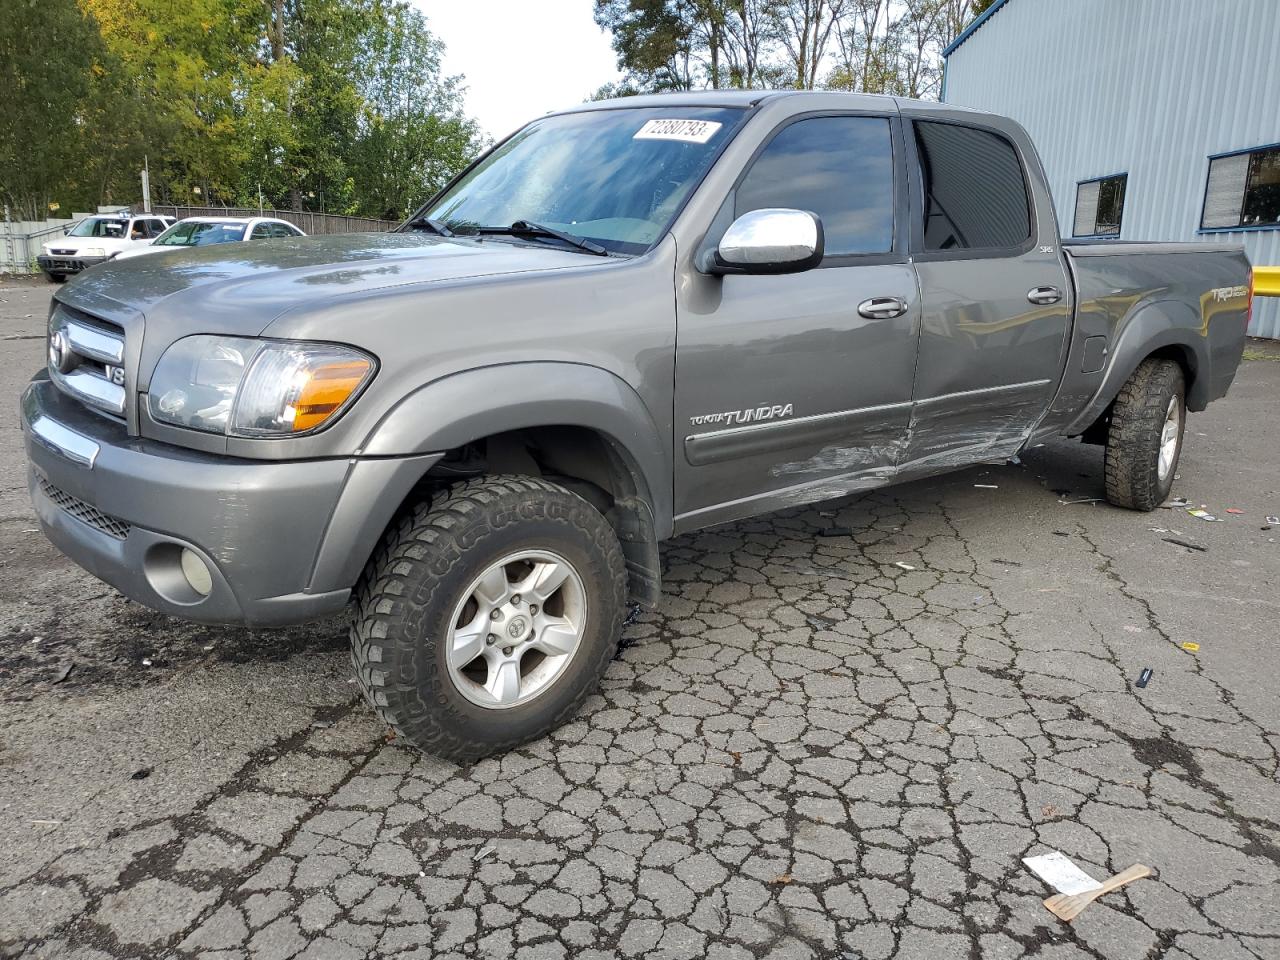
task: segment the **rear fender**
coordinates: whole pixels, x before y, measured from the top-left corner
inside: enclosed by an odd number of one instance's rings
[[[1187,406],[1192,411],[1203,410],[1210,401],[1209,350],[1200,319],[1188,305],[1178,301],[1165,300],[1146,303],[1121,322],[1121,331],[1111,347],[1108,364],[1101,383],[1090,401],[1062,433],[1069,436],[1080,435],[1103,414],[1119,393],[1124,384],[1144,359],[1158,352],[1176,355],[1186,370],[1188,381]]]

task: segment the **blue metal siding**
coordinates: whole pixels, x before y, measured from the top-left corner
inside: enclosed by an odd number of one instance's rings
[[[1199,228],[1210,157],[1280,141],[1280,58],[1275,55],[1275,38],[1280,36],[1280,0],[1072,0],[1006,0],[951,48],[946,67],[946,102],[1007,115],[1022,123],[1034,139],[1048,173],[1062,233],[1069,235],[1074,214],[1076,184],[1117,170],[1128,170],[1121,238],[1128,240],[1208,240]],[[1255,265],[1280,265],[1280,229],[1216,230],[1210,239],[1241,241]],[[1280,299],[1258,298],[1250,333],[1280,339]]]

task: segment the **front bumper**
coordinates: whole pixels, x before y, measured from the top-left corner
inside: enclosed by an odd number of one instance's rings
[[[42,254],[37,256],[37,262],[40,269],[48,274],[73,274],[78,273],[94,265],[108,261],[112,257],[104,256],[82,256],[77,254],[61,255],[54,255]]]
[[[127,596],[147,606],[189,620],[269,626],[300,622],[340,610],[347,603],[354,577],[339,585],[312,582],[327,532],[355,463],[351,460],[255,461],[210,455],[127,435],[124,424],[90,411],[63,394],[43,374],[28,385],[22,399],[22,419],[32,501],[45,535],[68,557]],[[194,593],[180,574],[181,547],[194,551],[208,566],[213,582],[207,597]]]

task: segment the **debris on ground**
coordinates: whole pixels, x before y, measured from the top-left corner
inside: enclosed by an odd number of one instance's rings
[[[1191,508],[1186,511],[1189,515],[1208,522],[1224,522],[1215,516],[1209,513],[1203,505],[1199,508]]]
[[[1053,535],[1061,537],[1069,537],[1071,536],[1070,532],[1054,530],[1056,531],[1052,531]]]
[[[899,561],[894,563],[894,565],[904,570],[913,571],[917,569],[916,567],[910,564],[903,562]]]
[[[1170,509],[1181,508],[1185,508],[1189,506],[1189,502],[1186,497],[1179,496],[1171,499],[1162,504],[1162,508]]]
[[[135,771],[131,776],[130,779],[137,781],[145,779],[149,777],[153,771],[153,768],[145,767]]]
[[[1234,508],[1226,508],[1225,512],[1228,514],[1237,515],[1242,515],[1246,512],[1240,509]]]
[[[1069,500],[1071,501],[1061,500],[1058,501],[1060,505],[1090,504],[1103,502],[1102,498],[1083,498],[1085,499]]]
[[[1006,566],[1019,567],[1023,566],[1020,562],[999,558],[993,558],[992,562]]]
[[[853,532],[851,528],[839,526],[833,526],[818,531],[818,535],[822,537],[838,537],[851,536]]]
[[[1077,894],[1100,890],[1102,885],[1086,873],[1061,852],[1054,850],[1039,856],[1023,858],[1023,863],[1035,874],[1054,889],[1064,894]]]
[[[1187,549],[1199,552],[1207,552],[1207,547],[1179,539],[1166,537],[1160,539],[1164,542],[1187,548]]]
[[[51,682],[57,684],[66,680],[72,672],[74,666],[74,662],[68,662],[62,666]]]
[[[1189,652],[1197,652],[1200,648],[1200,644],[1196,642],[1192,642],[1188,641],[1181,644],[1182,649]]]
[[[1062,921],[1069,922],[1077,916],[1092,902],[1099,897],[1135,880],[1150,876],[1152,872],[1150,868],[1142,864],[1136,864],[1103,882],[1098,889],[1074,894],[1061,893],[1044,900],[1045,907]]]
[[[774,884],[784,885],[792,883],[792,875],[788,873],[784,873],[774,878],[771,882]]]
[[[1280,525],[1280,517],[1270,515],[1265,518],[1265,522],[1270,525]]]
[[[992,484],[973,484],[973,487],[979,489],[999,489],[998,485]]]
[[[1149,667],[1142,669],[1139,679],[1135,682],[1135,686],[1139,688],[1145,688],[1153,675],[1153,669]]]

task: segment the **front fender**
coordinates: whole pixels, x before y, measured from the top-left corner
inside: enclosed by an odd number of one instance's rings
[[[382,419],[365,440],[359,454],[364,457],[400,457],[451,450],[491,435],[529,427],[572,426],[593,429],[611,440],[619,454],[636,475],[637,487],[652,506],[657,536],[661,540],[671,535],[672,495],[670,444],[661,439],[671,433],[669,418],[661,429],[636,391],[622,379],[604,369],[584,364],[543,361],[494,365],[458,373],[429,383],[407,396]]]
[[[1102,381],[1090,400],[1063,433],[1071,437],[1082,433],[1101,416],[1142,361],[1159,350],[1177,350],[1187,368],[1189,377],[1187,404],[1189,410],[1203,410],[1210,400],[1209,347],[1203,334],[1201,320],[1187,304],[1172,299],[1146,303],[1122,321],[1119,336],[1114,340]]]

